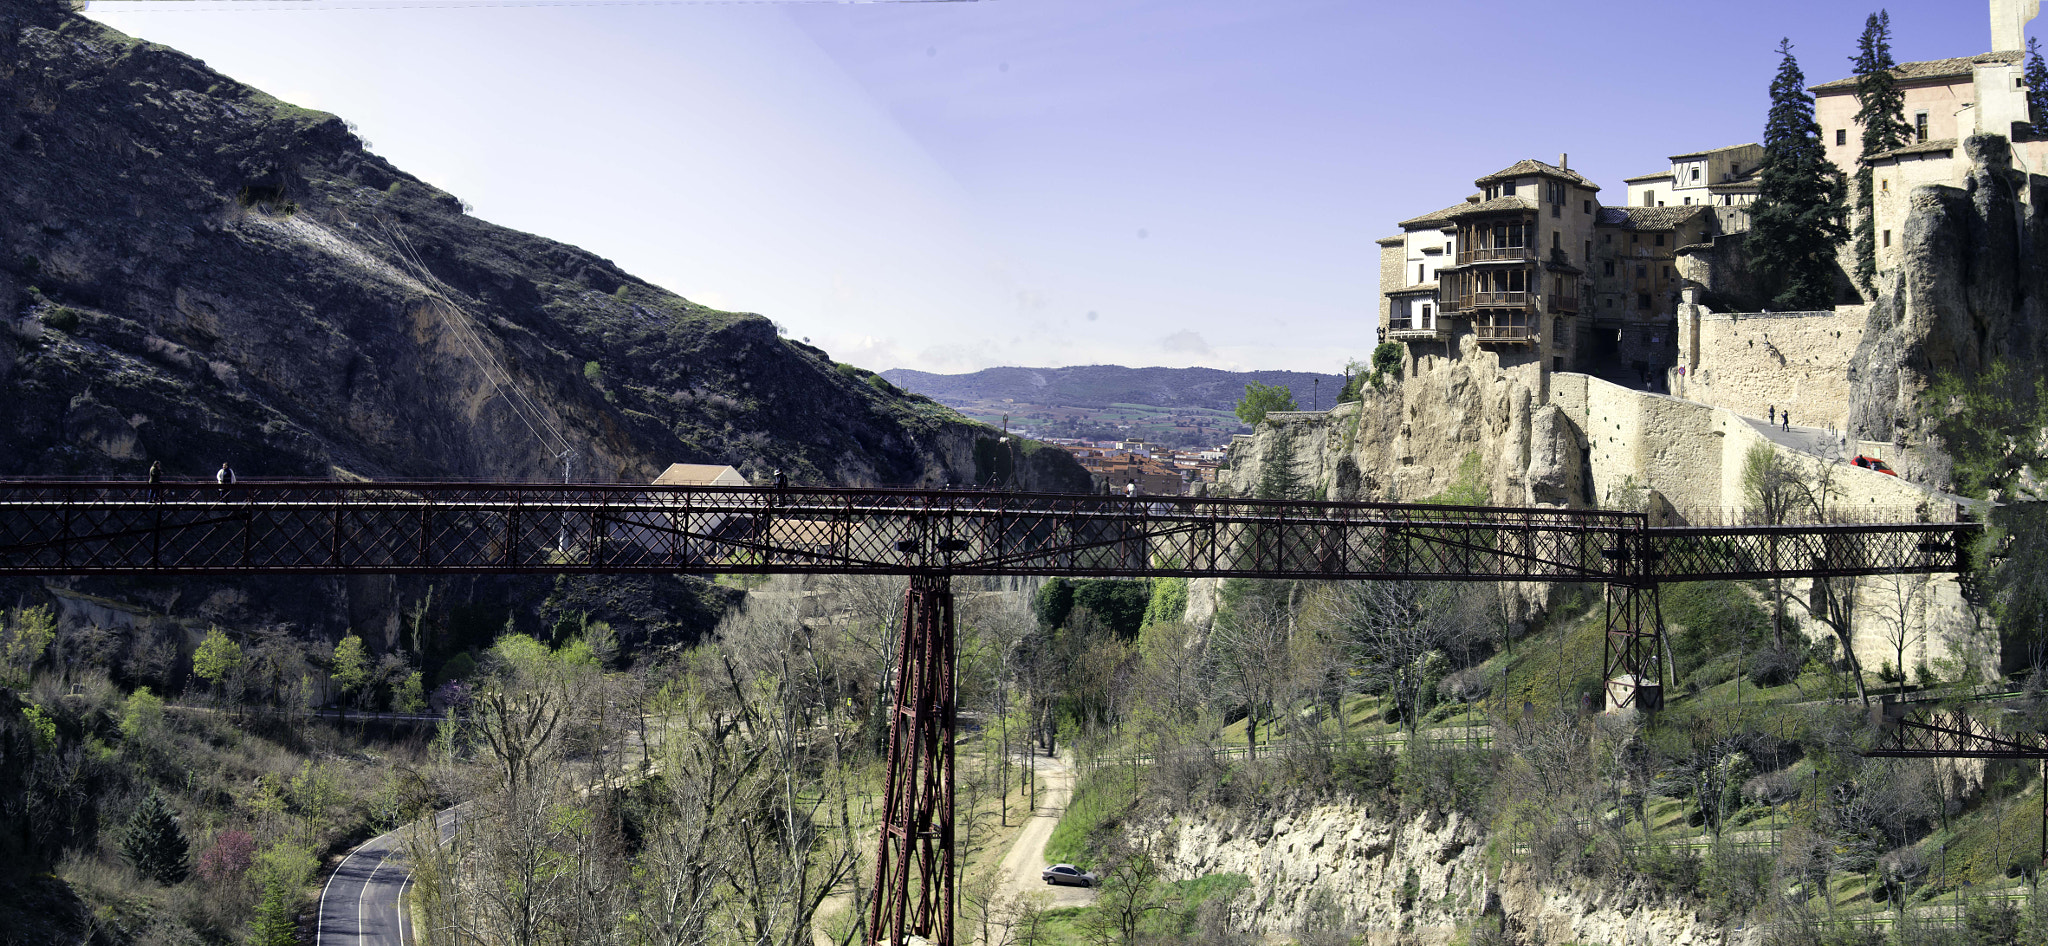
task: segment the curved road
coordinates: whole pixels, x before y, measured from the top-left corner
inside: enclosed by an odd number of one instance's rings
[[[316,916],[315,946],[405,946],[413,939],[403,907],[403,894],[411,874],[405,863],[405,843],[401,829],[375,837],[349,852],[335,869],[323,887]],[[434,815],[444,844],[453,834],[456,823],[454,808]]]

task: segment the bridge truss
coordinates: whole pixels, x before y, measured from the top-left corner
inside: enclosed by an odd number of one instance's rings
[[[1666,674],[1655,590],[1662,582],[1960,572],[1975,524],[1967,522],[1846,523],[1653,528],[1642,514],[1613,511],[933,490],[520,484],[265,482],[222,487],[100,482],[0,481],[0,575],[461,574],[465,573],[866,574],[911,577],[904,608],[870,931],[891,944],[916,934],[939,946],[953,943],[953,750],[955,718],[952,575],[1582,582],[1607,585],[1606,702],[1649,710],[1660,707]]]

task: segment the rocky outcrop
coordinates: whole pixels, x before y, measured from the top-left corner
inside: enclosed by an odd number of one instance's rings
[[[1351,929],[1369,944],[1444,944],[1457,940],[1461,927],[1503,919],[1534,942],[1721,944],[1724,932],[1683,904],[1647,897],[1617,885],[1544,880],[1513,866],[1497,877],[1488,871],[1484,827],[1457,814],[1389,819],[1350,805],[1324,804],[1277,817],[1249,818],[1218,812],[1154,823],[1148,832],[1171,880],[1186,880],[1209,874],[1241,873],[1252,883],[1236,904],[1253,930],[1276,936],[1296,935],[1311,928]]]
[[[1989,364],[2002,359],[2035,364],[2043,356],[2044,298],[2048,298],[2048,277],[2039,263],[2036,248],[2048,245],[2048,215],[2032,214],[2022,199],[2027,175],[2012,168],[2009,142],[1997,136],[1969,137],[1961,148],[1972,165],[1963,187],[1922,186],[1908,195],[1910,212],[1902,232],[1902,264],[1885,278],[1850,370],[1853,395],[1850,427],[1854,437],[1894,444],[1898,458],[1891,463],[1905,478],[1948,489],[1951,463],[1931,436],[1934,419],[1919,401],[1928,387],[1944,377],[1975,378]],[[2034,194],[2030,204],[2041,207],[2048,193]]]

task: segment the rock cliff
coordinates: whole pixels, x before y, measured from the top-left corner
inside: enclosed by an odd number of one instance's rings
[[[1215,812],[1153,824],[1150,830],[1170,879],[1185,880],[1208,874],[1237,873],[1252,881],[1239,903],[1254,931],[1279,936],[1296,935],[1319,926],[1357,931],[1367,944],[1444,944],[1458,940],[1460,929],[1487,915],[1501,918],[1531,942],[1721,944],[1723,931],[1688,908],[1615,885],[1546,881],[1519,867],[1489,871],[1484,828],[1458,814],[1390,819],[1350,805],[1322,804],[1275,818],[1251,818]]]
[[[1942,488],[1950,487],[1950,462],[1931,435],[1934,421],[1918,401],[1927,387],[1944,377],[1974,378],[1985,366],[2002,359],[2033,365],[2048,355],[2043,328],[2048,325],[2048,274],[2037,248],[2048,245],[2048,216],[2030,211],[2048,201],[2048,187],[2026,196],[2028,175],[2013,169],[2010,144],[1998,136],[1969,137],[1961,148],[1972,165],[1963,187],[1921,186],[1909,194],[1910,213],[1903,231],[1903,264],[1885,278],[1851,367],[1852,398],[1850,429],[1853,437],[1895,444],[1899,459],[1892,464],[1904,476]]]

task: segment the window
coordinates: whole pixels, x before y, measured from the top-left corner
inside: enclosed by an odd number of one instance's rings
[[[1701,174],[1701,169],[1697,166],[1691,167],[1690,178],[1692,181],[1696,181],[1700,180]]]
[[[1423,303],[1420,309],[1420,317],[1422,321],[1421,327],[1429,327],[1432,314],[1432,305],[1427,303]]]
[[[1665,266],[1663,269],[1663,277],[1668,280],[1672,275],[1671,267]]]
[[[1889,193],[1889,179],[1880,179],[1880,191],[1884,193]]]
[[[1584,242],[1584,247],[1582,260],[1590,260],[1592,252],[1592,243],[1589,239]]]
[[[1631,233],[1630,236],[1631,237],[1630,242],[1632,246],[1639,242],[1639,234]]]
[[[1635,269],[1635,277],[1639,280],[1647,278],[1647,267],[1641,264],[1638,264]]]
[[[1846,145],[1846,129],[1837,129],[1835,136],[1835,143],[1838,147]]]
[[[1654,189],[1645,189],[1643,193],[1642,206],[1654,206]]]
[[[1553,250],[1561,250],[1561,233],[1553,230]]]
[[[1418,284],[1426,282],[1426,264],[1419,263],[1416,280]]]
[[[1661,233],[1656,235],[1655,240],[1655,246],[1665,246],[1666,235]]]
[[[1742,170],[1742,166],[1740,162],[1735,162],[1731,164],[1730,177],[1740,177]]]
[[[1683,199],[1682,205],[1690,206],[1692,202],[1692,197],[1687,197]]]
[[[1890,248],[1891,244],[1891,231],[1885,230],[1882,234],[1883,248]]]
[[[1583,213],[1592,214],[1592,207],[1590,199],[1583,202]]]
[[[1504,196],[1515,196],[1517,192],[1517,185],[1515,181],[1510,180],[1503,183],[1501,190]]]
[[[1638,309],[1642,311],[1649,311],[1651,307],[1649,294],[1638,292]]]
[[[1928,112],[1916,112],[1914,119],[1916,142],[1924,142],[1928,140]]]
[[[1604,264],[1604,275],[1610,277],[1615,276],[1615,263],[1612,261],[1606,261]]]
[[[1612,245],[1612,233],[1608,234],[1603,234],[1603,244]]]

